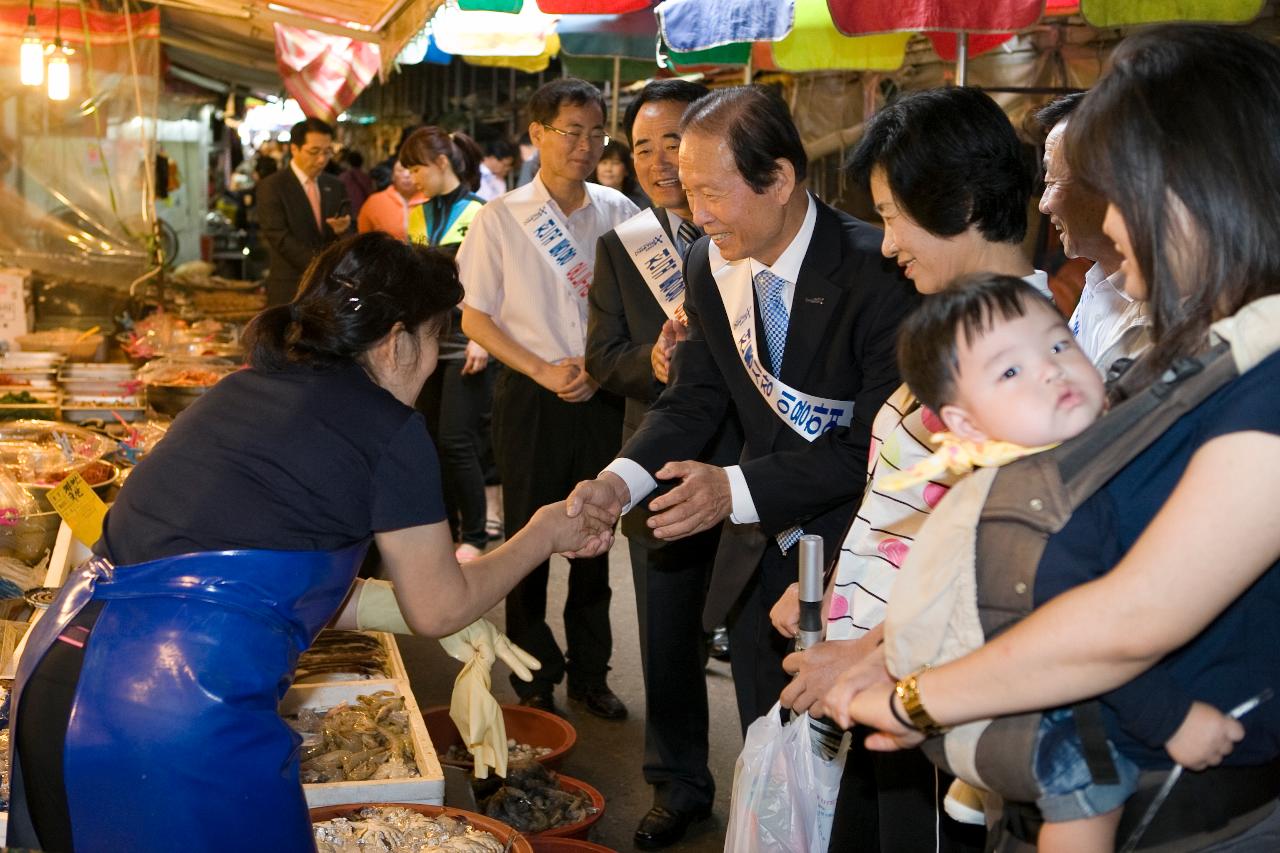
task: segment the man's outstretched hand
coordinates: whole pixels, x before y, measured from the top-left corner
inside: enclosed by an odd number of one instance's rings
[[[727,472],[721,467],[694,461],[677,461],[667,463],[655,474],[658,480],[681,480],[679,485],[649,503],[649,507],[655,514],[647,521],[657,538],[665,540],[679,539],[708,529],[728,517],[732,511],[732,494]]]

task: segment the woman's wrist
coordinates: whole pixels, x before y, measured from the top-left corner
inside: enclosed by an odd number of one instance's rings
[[[937,723],[925,708],[921,695],[919,680],[927,667],[896,681],[889,708],[900,722],[904,719],[898,715],[895,700],[900,703],[910,727],[928,737],[944,734],[948,730]]]

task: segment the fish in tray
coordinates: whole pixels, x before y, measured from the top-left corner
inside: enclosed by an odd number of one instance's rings
[[[313,831],[318,853],[422,853],[426,851],[448,851],[452,853],[504,853],[504,845],[492,834],[475,828],[463,820],[444,814],[431,817],[409,809],[394,807],[369,807],[360,810],[354,818],[338,818],[314,824]]]
[[[378,638],[362,632],[328,629],[321,633],[311,647],[300,656],[295,673],[295,682],[321,675],[348,674],[360,678],[385,678],[390,675],[386,649]]]
[[[301,754],[301,781],[307,784],[416,777],[420,775],[416,764],[408,716],[403,697],[391,691],[379,691],[370,695],[359,695],[354,703],[343,703],[324,712],[304,708],[295,718],[286,720],[302,737]]]
[[[522,833],[538,833],[560,826],[580,822],[596,812],[596,808],[587,796],[560,788],[553,773],[535,761],[516,767],[510,767],[507,779],[472,780],[481,813],[511,826]]]

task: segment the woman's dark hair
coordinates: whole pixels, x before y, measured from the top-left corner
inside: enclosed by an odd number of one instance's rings
[[[477,143],[461,131],[450,134],[436,126],[426,126],[418,129],[406,138],[399,149],[398,161],[406,168],[433,164],[440,156],[446,157],[452,169],[461,182],[473,192],[480,188],[480,173],[479,168],[483,155]]]
[[[645,104],[669,101],[688,105],[693,103],[710,93],[710,89],[704,85],[681,79],[673,79],[655,80],[645,85],[628,106],[624,114],[622,125],[631,143],[635,142],[633,128],[639,112]]]
[[[638,188],[638,184],[634,175],[631,150],[626,144],[616,139],[611,139],[602,152],[600,162],[607,160],[614,160],[620,162],[624,167],[624,177],[621,191],[624,195],[631,196]]]
[[[1206,347],[1208,326],[1260,297],[1280,292],[1280,243],[1275,234],[1280,218],[1280,48],[1234,28],[1194,25],[1155,26],[1128,37],[1117,47],[1108,70],[1069,121],[1063,145],[1072,174],[1111,201],[1123,216],[1136,265],[1148,289],[1154,348],[1134,365],[1136,381],[1155,379],[1178,356],[1196,353]]]
[[[919,401],[937,413],[943,405],[953,402],[958,371],[958,346],[961,338],[970,343],[986,334],[997,320],[1010,320],[1025,316],[1028,305],[1035,301],[1056,312],[1039,291],[1022,279],[1006,275],[980,273],[960,277],[938,293],[928,296],[901,324],[898,335],[897,356],[901,378]]]
[[[776,160],[785,159],[792,163],[797,184],[807,177],[807,157],[800,135],[782,98],[772,90],[762,86],[752,85],[718,89],[692,104],[686,111],[681,122],[682,132],[698,131],[726,140],[730,146],[738,172],[757,194],[763,193],[774,183],[780,170]]]
[[[603,95],[599,89],[589,82],[574,77],[565,77],[548,82],[535,91],[531,97],[527,107],[530,123],[545,124],[553,123],[561,107],[565,105],[574,106],[583,106],[594,105],[599,108],[602,118],[608,114]]]
[[[1020,243],[1026,234],[1028,204],[1036,171],[1005,114],[991,97],[975,88],[949,87],[911,93],[886,106],[866,123],[864,134],[848,162],[856,180],[868,187],[873,168],[882,167],[895,200],[912,219],[935,236],[956,236],[974,224],[988,242]]]
[[[349,364],[390,333],[398,322],[411,334],[424,324],[445,330],[451,310],[462,300],[463,292],[454,260],[436,250],[398,240],[383,232],[375,231],[346,238],[330,245],[307,268],[298,293],[291,303],[268,308],[256,316],[245,331],[245,344],[254,369],[279,370],[294,366],[331,371]]]

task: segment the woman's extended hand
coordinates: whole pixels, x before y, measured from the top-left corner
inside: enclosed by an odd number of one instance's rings
[[[551,553],[559,553],[571,558],[589,558],[605,553],[612,544],[615,517],[591,504],[585,504],[576,516],[570,518],[566,511],[566,502],[562,501],[541,507],[530,522],[530,526],[535,527],[547,535]]]
[[[893,681],[885,674],[883,682],[858,690],[851,700],[839,708],[832,708],[832,718],[847,729],[858,722],[876,731],[865,740],[866,747],[873,751],[894,751],[918,746],[925,738],[920,732],[902,725],[891,712],[889,706],[890,696],[895,702]],[[899,702],[897,706],[899,713],[904,713]]]

